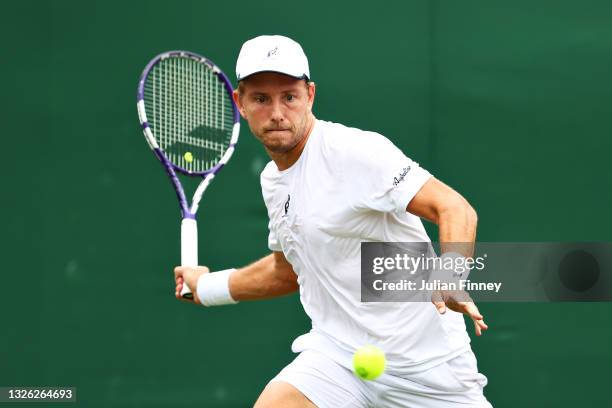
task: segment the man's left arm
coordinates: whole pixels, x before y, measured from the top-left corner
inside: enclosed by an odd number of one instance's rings
[[[477,223],[477,216],[476,212],[464,197],[448,186],[434,177],[430,177],[409,203],[406,209],[410,213],[430,221],[438,225],[441,253],[457,252],[464,257],[471,257],[473,254]],[[482,331],[488,328],[473,301],[465,301],[466,292],[461,293],[446,291],[437,292],[432,301],[440,313],[445,313],[447,307],[454,311],[466,314],[474,321],[476,335],[481,335]]]

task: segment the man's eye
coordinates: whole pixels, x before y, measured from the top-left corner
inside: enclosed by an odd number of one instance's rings
[[[256,97],[255,98],[256,102],[261,103],[265,102],[265,97],[263,96],[258,96]]]
[[[292,101],[294,100],[294,96],[292,95],[287,95],[286,99],[288,100],[286,101]]]

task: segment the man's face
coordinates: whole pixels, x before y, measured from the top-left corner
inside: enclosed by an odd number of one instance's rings
[[[247,121],[252,132],[264,145],[270,151],[276,153],[285,153],[291,150],[306,136],[312,115],[311,111],[314,100],[315,90],[315,83],[310,83],[281,74],[265,72],[253,75],[242,81],[241,93],[234,91],[234,99],[239,108],[241,114]]]

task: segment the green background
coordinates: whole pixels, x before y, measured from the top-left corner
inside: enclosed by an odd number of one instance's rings
[[[78,386],[78,407],[248,407],[269,379],[292,358],[291,340],[310,326],[296,296],[213,309],[196,308],[174,300],[172,269],[179,259],[179,212],[175,197],[159,163],[149,151],[138,125],[135,103],[136,82],[144,66],[157,52],[185,48],[208,56],[234,78],[235,59],[243,41],[259,34],[285,33],[301,43],[309,56],[313,80],[317,83],[316,117],[383,133],[435,175],[461,192],[478,211],[480,241],[610,241],[612,117],[612,4],[604,1],[360,1],[258,2],[166,1],[130,2],[74,1],[4,3],[0,14],[2,99],[1,219],[2,277],[0,288],[0,385]],[[490,378],[485,393],[496,407],[550,407],[607,406],[612,334],[610,303],[566,304],[480,304],[491,330],[472,341],[482,372]],[[257,176],[268,159],[244,123],[235,157],[208,190],[199,213],[201,261],[214,269],[243,265],[266,253],[267,221]]]

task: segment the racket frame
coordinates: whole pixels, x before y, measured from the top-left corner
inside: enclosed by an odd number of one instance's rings
[[[181,229],[181,265],[193,267],[198,265],[198,239],[196,216],[201,198],[213,179],[233,155],[239,137],[240,123],[240,116],[232,97],[233,89],[230,81],[220,68],[210,60],[198,54],[183,50],[174,50],[161,53],[155,57],[147,64],[140,77],[137,90],[137,108],[140,123],[147,143],[163,166],[174,188],[180,207],[182,216]],[[144,97],[145,84],[149,74],[157,64],[166,59],[175,57],[188,58],[205,65],[221,80],[230,99],[233,112],[233,127],[229,145],[223,156],[215,166],[203,172],[193,172],[172,163],[166,156],[155,139],[147,119]],[[191,206],[189,206],[183,187],[178,177],[177,172],[187,176],[203,178],[194,193]],[[181,295],[187,298],[193,297],[189,288],[184,283]]]

